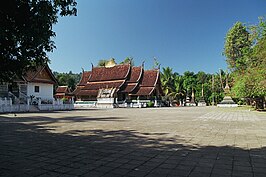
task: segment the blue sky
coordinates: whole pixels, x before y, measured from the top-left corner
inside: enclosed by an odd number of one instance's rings
[[[53,71],[66,72],[71,71],[75,73],[81,72],[82,67],[86,70],[91,70],[91,63],[97,65],[98,60],[103,59],[115,58],[118,63],[129,56],[134,58],[135,65],[140,65],[145,59],[145,69],[150,69],[153,65],[153,58],[156,57],[162,67],[171,66],[175,72],[181,73],[188,70],[193,72],[204,71],[211,74],[217,72],[219,68],[226,69],[226,65],[225,58],[222,54],[225,35],[235,22],[239,21],[249,24],[254,24],[258,22],[258,17],[266,15],[266,0],[149,0],[77,0],[78,15],[74,17],[60,17],[58,23],[53,27],[56,34],[54,41],[57,47],[54,52],[48,54],[51,61],[50,67]]]

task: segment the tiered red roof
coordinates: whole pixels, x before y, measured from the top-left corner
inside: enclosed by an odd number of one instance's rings
[[[91,73],[93,72],[89,71],[83,71],[82,74],[80,82],[78,83],[76,88],[75,89],[72,93],[75,95],[77,95],[81,90],[87,83],[89,78],[91,77]]]
[[[133,92],[133,91],[138,85],[142,75],[143,71],[143,67],[141,66],[137,67],[132,67],[131,70],[129,77],[129,78],[126,82],[126,83],[121,91],[121,92],[125,93],[129,93]]]
[[[93,72],[89,71],[84,71],[82,74],[80,82],[79,81],[78,86],[85,86],[87,84],[88,80],[91,76],[91,73]]]
[[[143,87],[152,87],[156,85],[157,81],[159,78],[159,70],[155,69],[151,70],[148,70],[144,71],[143,78],[140,85]]]
[[[142,66],[137,67],[133,67],[129,64],[123,64],[121,65],[116,65],[112,67],[93,67],[91,72],[84,72],[80,82],[77,87],[77,88],[73,93],[78,96],[97,96],[99,89],[106,88],[116,88],[117,92],[127,93],[131,95],[135,95],[138,96],[142,95],[144,96],[151,95],[153,91],[154,91],[159,79],[159,70],[157,69],[144,71]]]
[[[159,73],[160,73],[158,69],[153,69],[155,70],[150,70],[144,71],[142,79],[140,85],[133,91],[132,95],[140,96],[143,95],[150,95],[154,90],[156,86],[157,82],[159,79]]]
[[[115,88],[118,90],[117,91],[125,84],[126,80],[127,79],[131,68],[130,64],[126,64],[122,65],[118,65],[111,67],[93,67],[91,73],[89,78],[88,76],[88,81],[84,87],[76,91],[76,95],[82,96],[84,95],[97,96],[98,90],[104,88]]]
[[[90,82],[82,89],[85,90],[98,90],[104,88],[119,88],[124,84],[125,80],[120,80],[118,81],[113,81],[97,82]]]
[[[129,73],[130,69],[130,64],[127,64],[123,65],[115,65],[117,66],[106,68],[108,67],[93,67],[92,69],[92,73],[90,79],[89,77],[89,82],[103,81],[118,80],[125,80],[127,77]]]
[[[129,80],[127,82],[129,83],[134,82],[138,82],[140,79],[142,75],[143,69],[143,67],[141,66],[137,67],[132,67]]]
[[[68,86],[58,86],[57,90],[56,88],[56,93],[70,93],[70,88],[69,90]]]
[[[73,96],[73,95],[70,90],[68,86],[58,86],[58,89],[57,87],[55,97],[62,97],[69,96]]]

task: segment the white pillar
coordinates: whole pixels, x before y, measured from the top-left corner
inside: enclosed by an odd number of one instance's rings
[[[157,103],[157,97],[155,100],[154,106],[157,107],[158,106]]]

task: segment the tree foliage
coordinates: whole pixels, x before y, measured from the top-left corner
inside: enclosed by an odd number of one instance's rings
[[[73,0],[9,0],[1,3],[0,8],[0,50],[1,54],[0,59],[0,82],[9,81],[17,75],[19,76],[24,72],[30,68],[47,63],[49,60],[46,54],[48,52],[52,52],[55,47],[54,41],[51,39],[56,35],[51,26],[57,23],[58,15],[64,16],[71,15],[76,15],[76,2]]]
[[[70,71],[69,73],[65,73],[53,72],[53,73],[58,81],[59,86],[67,86],[73,91],[76,87],[76,86],[80,80],[81,76],[81,73],[75,74]]]
[[[108,60],[102,59],[100,61],[99,59],[97,66],[100,67],[105,66],[107,64]]]
[[[201,99],[202,95],[202,85],[204,89],[204,100],[210,105],[214,98],[215,104],[216,104],[220,102],[223,98],[223,90],[221,87],[219,73],[215,73],[213,76],[214,76],[214,80],[213,89],[212,87],[212,75],[201,71],[195,74],[194,72],[187,71],[182,75],[177,74],[179,73],[174,72],[172,68],[168,67],[164,67],[166,68],[162,68],[161,76],[161,80],[163,91],[164,91],[165,99],[169,101],[170,102],[184,102],[186,98],[186,96],[191,96],[192,92],[192,88],[195,95],[195,100],[198,101]],[[223,78],[225,73],[223,70],[222,72]]]
[[[121,62],[119,63],[122,64],[129,64],[130,62],[131,66],[135,66],[134,65],[133,57],[127,57]]]
[[[234,58],[234,63],[239,64],[240,62],[242,65],[244,60],[244,67],[239,68],[240,65],[234,65],[235,69],[232,70],[233,80],[233,85],[232,92],[236,97],[243,98],[251,98],[259,100],[262,104],[258,107],[263,108],[263,102],[265,101],[266,91],[266,29],[266,23],[263,18],[259,18],[259,22],[257,25],[247,26],[239,25],[242,23],[237,23],[229,32],[226,38],[225,49],[229,49],[230,39],[231,41],[232,36],[238,36],[238,37],[235,43],[240,45],[235,45],[235,52],[239,54],[238,57]],[[230,53],[225,50],[227,60],[231,61],[232,59]],[[229,61],[229,67],[233,67]],[[230,47],[233,48],[234,44]]]
[[[230,69],[235,70],[242,70],[246,68],[248,57],[251,49],[251,45],[252,43],[250,39],[250,35],[246,27],[241,22],[237,22],[228,32],[226,36],[226,39],[224,49],[224,54],[227,58],[227,62]]]

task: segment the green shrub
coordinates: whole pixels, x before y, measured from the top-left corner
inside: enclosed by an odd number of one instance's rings
[[[147,105],[147,107],[154,107],[154,103],[152,102],[148,102]]]

